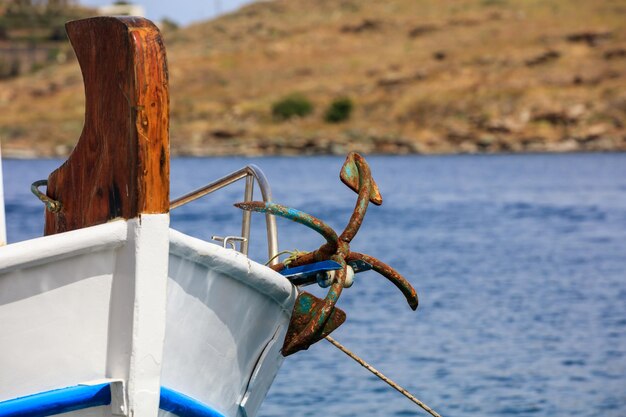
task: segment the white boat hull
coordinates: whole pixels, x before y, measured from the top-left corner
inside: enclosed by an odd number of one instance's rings
[[[174,393],[174,402],[187,398],[219,416],[255,416],[282,361],[281,347],[296,296],[296,289],[279,274],[250,260],[242,254],[169,230],[167,215],[143,215],[140,219],[114,221],[106,224],[41,238],[0,248],[0,367],[0,416],[21,414],[3,414],[2,407],[21,398],[84,384],[110,385],[110,402],[60,414],[76,416],[131,415],[135,416],[198,415],[202,414],[168,413],[163,390]]]
[[[297,291],[284,277],[268,268],[260,265],[238,252],[193,238],[170,229],[170,243],[166,338],[161,382],[164,386],[186,394],[206,404],[210,404],[226,415],[238,416],[239,408],[249,416],[255,416],[284,358],[279,351],[286,333]]]

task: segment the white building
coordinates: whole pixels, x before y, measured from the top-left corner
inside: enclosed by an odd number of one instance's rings
[[[116,16],[136,16],[145,17],[145,10],[143,6],[130,3],[131,2],[123,2],[119,1],[107,6],[103,6],[97,9],[100,15],[107,16],[115,15]]]

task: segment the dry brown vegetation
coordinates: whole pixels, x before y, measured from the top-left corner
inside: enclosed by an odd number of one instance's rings
[[[197,155],[230,154],[294,154],[341,153],[352,149],[368,153],[538,152],[545,151],[626,150],[626,4],[621,0],[449,0],[281,0],[257,3],[216,20],[164,33],[169,58],[172,106],[172,152]],[[83,108],[82,81],[75,61],[48,67],[18,79],[0,82],[0,136],[5,150],[13,154],[66,155],[81,132]],[[272,103],[295,92],[307,97],[316,107],[313,113],[305,117],[281,122],[272,117]],[[355,109],[348,122],[330,124],[323,121],[327,104],[339,97],[350,97]]]

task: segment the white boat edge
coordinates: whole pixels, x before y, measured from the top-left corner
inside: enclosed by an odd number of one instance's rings
[[[0,325],[5,330],[0,338],[0,416],[5,416],[2,408],[16,399],[96,381],[121,385],[123,394],[119,395],[120,388],[113,389],[109,405],[75,411],[70,415],[101,415],[164,416],[168,411],[159,408],[164,392],[181,394],[178,398],[188,398],[223,416],[255,416],[283,360],[279,350],[287,328],[297,290],[281,275],[241,254],[169,229],[169,214],[144,214],[135,219],[121,220],[0,247]]]

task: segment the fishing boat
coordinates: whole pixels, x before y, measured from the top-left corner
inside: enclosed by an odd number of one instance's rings
[[[300,211],[274,203],[268,181],[260,169],[252,164],[170,202],[169,188],[169,101],[167,59],[158,28],[146,19],[132,17],[98,17],[68,23],[66,29],[81,68],[85,85],[86,108],[83,132],[69,159],[46,179],[33,184],[33,192],[45,203],[45,236],[0,247],[0,417],[11,416],[198,416],[255,417],[284,357],[304,349],[329,335],[346,317],[335,304],[343,288],[351,286],[354,274],[371,268],[383,275],[400,289],[413,309],[417,307],[417,294],[401,275],[373,257],[350,251],[349,243],[360,227],[368,202],[383,203],[364,158],[350,153],[341,171],[341,180],[358,194],[357,206],[346,230],[339,236],[322,221]],[[236,205],[242,210],[242,236],[215,237],[219,243],[202,241],[169,228],[169,211],[237,181],[245,180],[244,201]],[[327,242],[316,251],[294,255],[288,260],[279,262],[275,215],[301,223],[325,236]],[[266,266],[247,258],[251,213],[256,211],[265,213],[270,264]],[[300,290],[303,286],[316,283],[329,289],[325,300]],[[263,201],[252,202],[255,183],[260,188]]]

